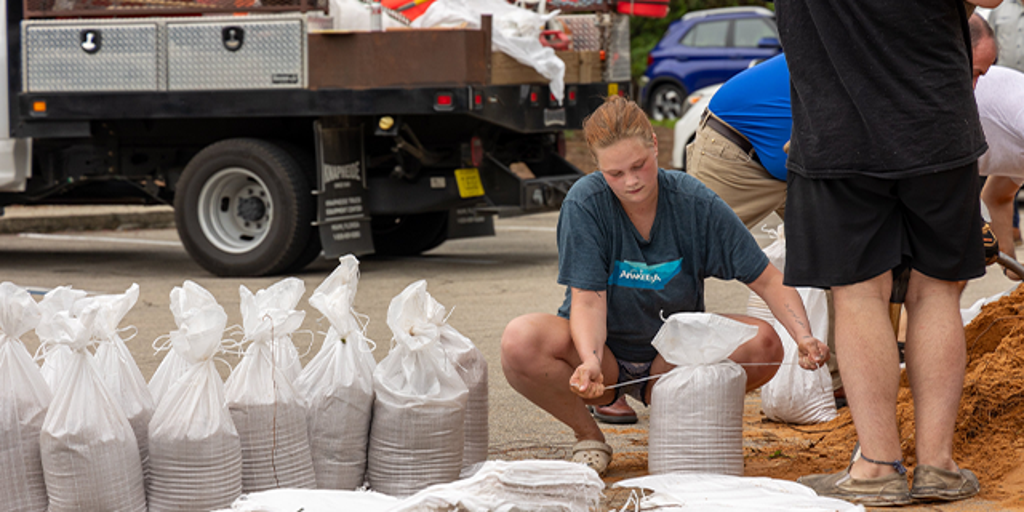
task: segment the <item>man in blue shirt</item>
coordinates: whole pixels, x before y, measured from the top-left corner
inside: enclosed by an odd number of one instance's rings
[[[694,141],[687,149],[687,172],[697,178],[726,202],[749,229],[754,227],[774,211],[784,218],[786,198],[786,156],[783,147],[790,138],[792,123],[788,69],[784,54],[780,54],[733,77],[717,91],[703,117]]]

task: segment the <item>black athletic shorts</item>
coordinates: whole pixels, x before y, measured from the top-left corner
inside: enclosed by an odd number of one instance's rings
[[[832,287],[862,282],[905,264],[930,277],[948,281],[962,281],[982,276],[985,272],[979,199],[980,192],[977,163],[968,166],[926,175],[900,179],[884,179],[867,176],[836,179],[809,179],[792,172],[788,174],[787,206],[785,231],[787,254],[784,283],[790,286]]]

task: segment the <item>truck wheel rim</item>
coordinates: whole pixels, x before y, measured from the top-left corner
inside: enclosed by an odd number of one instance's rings
[[[219,170],[205,183],[200,192],[198,206],[200,227],[205,238],[219,250],[227,253],[238,254],[248,252],[259,246],[267,236],[273,217],[273,204],[269,189],[257,175],[244,168],[232,167]]]
[[[654,116],[656,120],[675,119],[680,117],[682,108],[682,99],[677,91],[669,89],[660,92],[656,95],[655,100]]]

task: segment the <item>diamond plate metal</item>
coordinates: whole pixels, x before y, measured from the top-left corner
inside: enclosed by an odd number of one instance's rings
[[[605,73],[607,81],[623,81],[631,79],[630,46],[630,30],[629,15],[610,14],[611,20],[608,42],[608,59]]]
[[[167,23],[167,70],[168,91],[304,88],[307,82],[306,63],[305,32],[302,19],[276,20],[255,20],[232,17],[213,21],[205,17],[201,21]],[[240,27],[244,32],[243,45],[236,51],[227,51],[222,40],[222,30],[226,27]]]
[[[95,22],[74,24],[41,22],[22,22],[23,48],[23,88],[29,92],[135,91],[153,91],[161,89],[160,42],[157,24]],[[81,35],[84,30],[94,30],[101,35],[100,49],[94,53],[86,53],[81,46]]]
[[[597,51],[601,49],[601,32],[598,23],[598,16],[591,14],[582,14],[578,15],[559,15],[556,20],[562,21],[566,26],[572,35],[573,49],[577,51]]]

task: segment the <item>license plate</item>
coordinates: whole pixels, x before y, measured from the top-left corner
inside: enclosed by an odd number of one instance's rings
[[[458,189],[461,198],[479,197],[485,195],[485,193],[480,176],[478,168],[455,169],[455,175]]]

